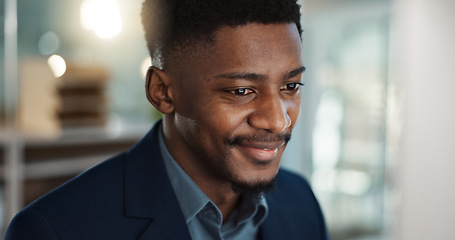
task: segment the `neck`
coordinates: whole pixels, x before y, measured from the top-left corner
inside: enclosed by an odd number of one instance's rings
[[[166,146],[174,159],[195,183],[213,202],[219,209],[223,216],[223,221],[225,221],[235,209],[239,202],[240,198],[239,194],[234,192],[232,189],[231,183],[209,174],[211,169],[203,169],[194,166],[197,159],[192,159],[191,156],[185,155],[182,150],[185,146],[174,139],[179,139],[171,137],[175,134],[172,127],[167,126],[166,121],[163,121],[163,136]]]

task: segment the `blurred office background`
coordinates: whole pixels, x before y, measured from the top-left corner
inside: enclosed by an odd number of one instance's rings
[[[303,75],[305,86],[302,90],[302,116],[284,158],[283,166],[304,175],[311,183],[324,211],[333,240],[362,239],[455,239],[455,189],[451,186],[455,179],[455,92],[455,14],[455,2],[450,0],[303,0],[303,58],[308,71]],[[139,14],[142,0],[0,0],[0,237],[13,214],[41,195],[87,168],[129,147],[145,133],[160,116],[148,103],[144,94],[144,72],[150,61],[145,45]]]

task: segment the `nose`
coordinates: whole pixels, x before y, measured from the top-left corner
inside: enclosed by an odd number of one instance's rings
[[[286,102],[282,100],[279,96],[272,96],[264,96],[261,101],[257,101],[254,112],[249,116],[248,121],[249,125],[253,127],[258,129],[262,129],[268,131],[272,133],[281,133],[287,128],[291,126],[291,119],[288,113],[288,107],[286,106]]]

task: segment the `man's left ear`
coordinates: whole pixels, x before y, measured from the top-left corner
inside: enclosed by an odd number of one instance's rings
[[[164,114],[168,114],[174,112],[174,106],[172,94],[170,87],[171,80],[167,73],[162,70],[152,66],[148,70],[146,77],[146,83],[145,85],[147,97],[150,103],[159,111]]]

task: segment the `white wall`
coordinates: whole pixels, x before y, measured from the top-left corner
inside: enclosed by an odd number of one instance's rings
[[[403,131],[398,174],[399,186],[401,190],[401,202],[397,229],[394,239],[406,240],[433,239],[455,239],[455,58],[455,0],[396,0],[395,4],[393,21],[394,33],[392,37],[392,80],[399,84],[403,92]]]

